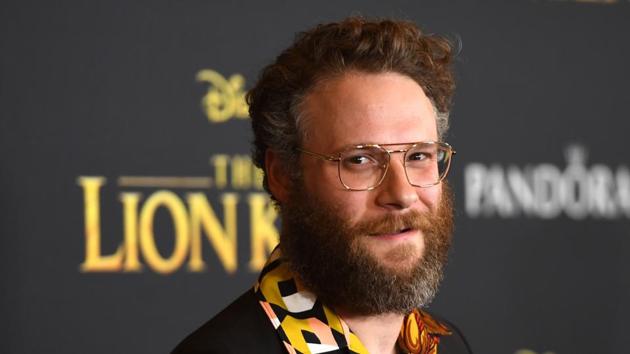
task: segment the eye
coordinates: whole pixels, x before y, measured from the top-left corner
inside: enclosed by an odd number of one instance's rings
[[[418,151],[416,152],[412,152],[408,154],[407,159],[409,161],[423,161],[431,158],[431,154],[427,152],[422,152]]]
[[[350,170],[357,171],[369,171],[379,167],[383,164],[380,162],[379,155],[373,151],[369,149],[355,149],[347,152],[342,156],[342,164],[343,168]]]
[[[344,163],[351,165],[360,165],[371,164],[376,163],[375,159],[368,155],[352,155],[354,156],[349,156],[345,158],[344,159]]]

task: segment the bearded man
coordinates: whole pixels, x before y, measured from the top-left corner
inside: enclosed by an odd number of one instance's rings
[[[173,353],[471,353],[468,344],[454,326],[422,310],[436,295],[451,240],[452,224],[451,194],[445,179],[455,150],[442,140],[448,127],[448,112],[454,88],[450,43],[442,37],[424,34],[411,22],[386,20],[374,21],[353,17],[340,22],[321,25],[298,35],[294,43],[264,69],[258,82],[247,95],[254,133],[254,161],[264,172],[264,186],[278,207],[282,222],[279,244],[263,269],[255,286],[181,343]]]

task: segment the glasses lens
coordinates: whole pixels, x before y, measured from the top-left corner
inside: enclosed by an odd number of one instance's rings
[[[413,185],[422,187],[436,184],[443,179],[448,170],[450,162],[450,149],[446,146],[435,143],[419,143],[411,148],[406,154],[405,159],[405,163],[407,175],[409,182]]]
[[[347,188],[360,190],[369,189],[377,185],[382,178],[388,162],[388,156],[387,152],[377,147],[366,147],[362,148],[354,148],[343,152],[340,157],[339,171],[340,179]]]

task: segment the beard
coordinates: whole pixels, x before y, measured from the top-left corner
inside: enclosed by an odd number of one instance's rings
[[[297,180],[287,202],[282,205],[283,231],[280,236],[280,248],[291,269],[306,288],[315,294],[321,302],[338,311],[342,310],[358,315],[373,315],[387,313],[408,314],[412,309],[426,306],[433,300],[443,276],[443,272],[451,242],[453,225],[452,195],[447,184],[443,182],[443,191],[438,209],[424,214],[412,209],[404,214],[396,213],[386,214],[379,218],[361,221],[351,226],[345,217],[335,208],[318,201],[303,190],[303,185]],[[404,267],[387,267],[368,250],[363,242],[370,235],[396,232],[403,229],[420,230],[425,248],[419,250],[411,244],[397,245],[383,256],[390,261],[409,265]]]

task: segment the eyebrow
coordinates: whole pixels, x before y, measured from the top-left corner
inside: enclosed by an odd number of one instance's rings
[[[365,146],[379,146],[383,147],[390,146],[400,146],[398,145],[407,146],[422,143],[437,143],[440,141],[436,140],[426,140],[424,141],[414,141],[410,142],[392,143],[371,143],[349,144],[342,147],[339,151],[344,151],[342,150],[346,149]]]

